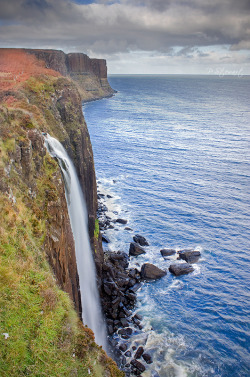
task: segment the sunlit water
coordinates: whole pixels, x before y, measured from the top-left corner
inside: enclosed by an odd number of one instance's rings
[[[250,78],[243,77],[157,76],[111,76],[110,85],[119,92],[112,98],[85,104],[83,108],[93,146],[96,171],[103,190],[115,196],[107,202],[110,211],[117,211],[120,217],[126,218],[133,232],[124,230],[124,226],[118,226],[119,231],[109,230],[107,234],[111,240],[110,249],[128,251],[134,232],[146,237],[150,243],[146,255],[131,260],[131,264],[149,261],[164,269],[168,268],[172,260],[163,260],[159,252],[161,248],[194,248],[200,250],[202,255],[192,274],[176,278],[170,274],[158,281],[145,284],[138,294],[137,310],[144,316],[144,329],[148,336],[146,346],[153,356],[154,364],[143,374],[148,377],[157,371],[160,377],[179,376],[245,377],[250,375],[250,356],[249,352],[250,338],[249,274],[250,224],[249,218],[250,170]]]

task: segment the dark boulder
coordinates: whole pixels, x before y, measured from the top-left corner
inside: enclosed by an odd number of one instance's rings
[[[128,256],[125,252],[119,251],[117,252],[111,252],[109,255],[110,259],[114,264],[114,262],[118,262],[120,264],[125,268],[128,267]]]
[[[194,270],[193,266],[187,263],[183,263],[179,264],[176,264],[170,265],[169,270],[172,273],[176,276],[178,276],[190,273],[194,271]]]
[[[177,252],[173,249],[164,249],[160,250],[160,252],[163,258],[170,256],[175,254]]]
[[[198,251],[188,250],[180,250],[179,252],[178,250],[179,257],[184,260],[188,263],[196,263],[200,257],[201,255],[202,254]]]
[[[134,358],[137,359],[141,358],[142,355],[144,351],[144,349],[141,345],[140,348],[139,346],[135,354]]]
[[[125,352],[127,350],[128,346],[126,343],[122,343],[121,345],[120,343],[119,349],[123,352]]]
[[[127,220],[119,218],[115,220],[117,221],[115,222],[122,224],[127,224]]]
[[[148,263],[146,263],[142,265],[141,272],[141,277],[144,279],[149,279],[151,280],[158,279],[166,275],[167,273],[166,271],[162,270],[156,266],[152,264]]]
[[[145,237],[144,237],[140,235],[136,234],[133,238],[134,242],[135,242],[142,246],[149,246],[149,244]]]
[[[136,243],[132,242],[134,243],[130,243],[129,255],[133,256],[137,256],[143,254],[145,254],[146,253],[144,249]]]
[[[131,365],[140,372],[141,372],[141,373],[145,371],[145,369],[146,369],[144,365],[137,360],[133,359],[131,362]]]
[[[124,327],[128,327],[129,326],[129,322],[124,318],[123,319],[122,317],[120,321],[122,326]]]
[[[132,329],[130,328],[123,328],[119,330],[118,333],[118,334],[123,335],[129,335],[127,336],[132,335]]]
[[[125,227],[124,229],[130,231],[131,231],[133,230],[129,227]]]
[[[145,361],[147,364],[151,364],[153,362],[151,357],[148,353],[144,353],[143,352],[142,357]]]

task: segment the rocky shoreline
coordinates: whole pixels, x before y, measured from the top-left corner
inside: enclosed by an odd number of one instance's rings
[[[114,217],[107,214],[109,210],[107,206],[107,200],[113,197],[109,194],[104,194],[98,188],[98,208],[97,215],[104,248],[104,253],[103,276],[101,290],[101,301],[106,320],[108,334],[112,356],[115,360],[120,368],[125,372],[126,376],[134,375],[139,376],[146,370],[148,365],[153,363],[152,352],[145,347],[147,336],[144,330],[142,316],[136,312],[136,307],[137,292],[145,282],[149,282],[161,278],[167,274],[167,272],[150,263],[145,263],[137,268],[131,268],[129,264],[130,260],[142,254],[146,254],[149,243],[146,238],[138,234],[134,235],[129,247],[129,252],[109,250],[108,246],[111,241],[106,233],[107,230],[117,230],[116,225],[123,226],[122,231],[134,231],[127,224],[127,220],[123,218],[118,217],[118,212],[113,211]],[[188,249],[177,251],[173,249],[162,249],[158,256],[168,260],[170,256],[177,256],[178,262],[170,265],[168,269],[173,275],[178,276],[189,273],[194,271],[192,264],[197,262],[201,255],[199,251]],[[134,345],[131,339],[135,337],[138,341]],[[154,377],[159,376],[154,370]]]

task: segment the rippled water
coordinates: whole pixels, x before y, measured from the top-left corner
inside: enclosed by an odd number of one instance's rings
[[[150,243],[146,255],[132,260],[132,264],[150,261],[162,268],[167,268],[172,261],[162,259],[159,250],[163,248],[194,248],[200,250],[202,255],[192,274],[176,278],[170,274],[158,281],[145,284],[139,293],[137,310],[144,316],[145,329],[150,329],[146,346],[154,357],[153,366],[143,375],[152,376],[156,370],[160,377],[181,376],[245,377],[250,375],[250,323],[249,284],[250,223],[249,218],[250,176],[250,78],[198,76],[111,76],[110,85],[119,92],[112,98],[85,104],[83,109],[89,130],[93,147],[97,176],[102,185],[102,190],[109,190],[114,196],[108,204],[110,210],[117,210],[120,216],[128,219],[128,224],[135,232],[125,231],[121,225],[118,231],[110,231],[111,249],[128,251],[134,232],[145,236]]]

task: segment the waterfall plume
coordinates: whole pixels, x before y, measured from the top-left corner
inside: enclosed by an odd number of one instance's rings
[[[95,335],[96,342],[107,350],[106,339],[106,327],[102,316],[99,296],[96,281],[96,271],[89,240],[88,229],[87,211],[85,202],[77,175],[73,164],[66,151],[58,140],[47,134],[45,136],[45,145],[50,155],[57,160],[61,170],[65,188],[65,194],[67,203],[71,226],[75,243],[75,248],[77,265],[81,295],[82,307],[82,319],[84,324],[91,328]]]

